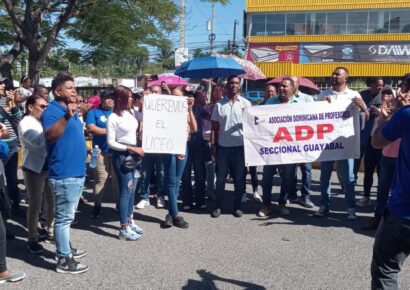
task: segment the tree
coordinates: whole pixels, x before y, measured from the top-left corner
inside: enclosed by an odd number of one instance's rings
[[[63,32],[75,39],[80,40],[85,43],[88,56],[98,49],[109,52],[109,55],[122,54],[135,57],[144,54],[146,50],[143,46],[149,45],[156,46],[164,37],[163,32],[169,31],[175,28],[174,18],[177,13],[176,5],[170,0],[147,1],[143,0],[67,0],[56,1],[44,0],[40,1],[28,0],[4,0],[0,15],[6,14],[0,21],[8,24],[12,29],[7,30],[8,42],[14,38],[14,45],[10,46],[8,53],[0,55],[0,70],[3,75],[11,76],[11,68],[14,60],[20,54],[23,47],[28,50],[29,60],[29,75],[36,83],[39,77],[39,73],[51,50],[56,44],[63,43],[61,36]]]

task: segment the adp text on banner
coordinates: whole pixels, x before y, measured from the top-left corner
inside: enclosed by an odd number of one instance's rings
[[[186,150],[186,145],[188,134],[187,128],[188,108],[187,97],[156,94],[151,94],[144,97],[143,116],[143,130],[142,147],[145,153],[185,154]]]
[[[358,158],[360,154],[360,120],[359,108],[350,101],[334,101],[330,103],[323,101],[321,102],[301,103],[278,105],[269,105],[249,107],[245,109],[243,126],[244,132],[245,162],[247,166],[254,166],[288,164],[321,161],[341,160],[351,158]]]

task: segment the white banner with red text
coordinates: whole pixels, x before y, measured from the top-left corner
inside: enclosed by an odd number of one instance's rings
[[[245,162],[247,166],[256,166],[301,163],[317,161],[323,161],[340,160],[360,157],[360,113],[358,107],[350,101],[334,101],[330,103],[323,101],[321,102],[299,103],[255,106],[246,108],[244,112],[243,124],[245,155]]]

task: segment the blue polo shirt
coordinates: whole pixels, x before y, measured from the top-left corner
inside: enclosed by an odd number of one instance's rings
[[[107,121],[109,116],[112,112],[112,110],[95,109],[91,109],[87,114],[86,123],[88,125],[94,125],[100,128],[106,128]],[[93,135],[93,140],[92,138],[93,146],[98,145],[102,152],[108,153],[110,150],[108,146],[106,133],[105,135]]]
[[[401,142],[399,150],[399,154],[397,159],[396,168],[391,190],[391,194],[388,207],[391,214],[403,218],[410,220],[410,181],[409,183],[410,175],[410,106],[404,106],[394,113],[391,119],[385,126],[381,132],[385,139],[393,142],[399,138],[401,138]]]
[[[58,140],[52,144],[46,141],[47,152],[49,163],[49,178],[58,180],[75,177],[81,177],[85,176],[86,152],[86,147],[85,138],[83,132],[83,127],[77,113],[73,117],[68,120],[65,130]],[[41,117],[41,122],[45,132],[66,114],[67,109],[56,101],[52,101],[43,113]]]

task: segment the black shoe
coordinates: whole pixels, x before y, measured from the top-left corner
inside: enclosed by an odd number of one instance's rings
[[[293,199],[289,199],[288,202],[291,204],[298,204],[299,203],[299,199],[297,198]]]
[[[6,239],[9,240],[14,240],[15,239],[15,235],[12,233],[8,231],[6,231]]]
[[[87,252],[85,250],[81,250],[74,248],[70,246],[71,248],[71,250],[73,258],[78,259],[83,257],[87,255]]]
[[[168,228],[173,226],[173,220],[171,215],[169,214],[167,214],[165,218],[165,220],[163,224],[163,227]]]
[[[301,196],[299,200],[299,204],[306,208],[313,208],[314,206],[314,205],[309,196],[307,195],[303,196]]]
[[[83,265],[76,261],[72,255],[71,255],[60,259],[59,259],[57,263],[56,272],[60,273],[71,274],[78,274],[83,273],[89,270],[89,266]]]
[[[243,213],[241,210],[237,209],[235,211],[234,209],[233,215],[236,217],[242,217]]]
[[[38,239],[42,241],[43,240],[45,240],[48,234],[48,231],[42,228],[38,228],[37,233]]]
[[[212,217],[214,218],[218,218],[221,214],[221,210],[220,208],[216,208],[216,210],[215,208],[211,214]]]
[[[185,229],[189,227],[189,223],[184,220],[183,217],[179,216],[177,216],[173,218],[173,225],[179,228]]]
[[[32,254],[38,254],[44,251],[44,249],[42,245],[38,242],[28,242],[28,248]]]
[[[92,218],[96,218],[100,217],[101,213],[101,205],[95,205],[93,208],[91,215]]]

